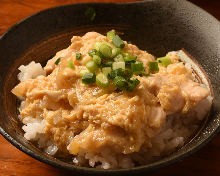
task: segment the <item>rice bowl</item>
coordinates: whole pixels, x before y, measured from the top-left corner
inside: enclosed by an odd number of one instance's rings
[[[0,132],[10,143],[31,157],[46,164],[68,170],[74,173],[79,173],[83,175],[122,175],[132,175],[149,172],[153,170],[163,171],[158,169],[172,164],[177,163],[166,170],[170,172],[180,172],[183,165],[190,168],[192,166],[201,171],[206,171],[206,167],[201,167],[201,165],[193,165],[194,162],[192,154],[198,152],[195,156],[199,156],[203,157],[199,151],[203,147],[209,142],[218,134],[220,125],[219,106],[219,59],[219,50],[218,46],[220,38],[219,27],[219,22],[212,16],[200,8],[187,1],[159,0],[152,0],[133,3],[124,3],[120,4],[102,3],[98,4],[94,3],[76,4],[61,6],[45,10],[29,17],[7,31],[0,40],[0,51],[2,59],[1,66],[1,96],[0,106],[1,104]],[[19,113],[16,107],[19,107],[16,97],[10,92],[17,83],[18,68],[21,65],[28,65],[32,60],[45,66],[45,61],[52,57],[58,51],[68,46],[72,35],[81,36],[90,31],[97,31],[104,34],[113,28],[118,30],[121,34],[125,34],[122,38],[135,44],[143,50],[146,50],[156,56],[163,56],[169,51],[176,51],[184,47],[197,61],[204,69],[200,68],[202,74],[198,72],[199,77],[206,77],[207,82],[200,81],[210,88],[212,97],[214,97],[212,109],[209,116],[202,123],[195,135],[180,148],[170,154],[148,164],[126,169],[100,169],[96,168],[82,167],[72,164],[69,159],[57,156],[58,153],[53,157],[38,148],[38,145],[25,139],[21,121],[18,117]],[[93,7],[99,15],[92,23],[84,18],[84,13],[88,6]],[[122,23],[118,24],[118,20],[111,18],[112,14],[119,16]],[[207,167],[215,167],[214,163],[210,165],[206,161]],[[210,153],[215,152],[205,148],[206,153]],[[185,158],[189,158],[182,162],[176,163]],[[185,172],[191,172],[188,170],[182,170]]]
[[[184,53],[183,51],[170,52],[166,55],[171,59],[171,63],[165,67],[159,65],[160,71],[146,77],[136,75],[135,78],[139,79],[140,83],[132,92],[120,91],[119,92],[114,89],[104,89],[94,85],[84,85],[81,80],[80,71],[85,70],[85,66],[91,58],[88,53],[94,46],[96,42],[108,42],[110,46],[111,44],[105,36],[94,32],[86,33],[83,37],[73,36],[71,46],[59,52],[51,59],[43,69],[39,63],[32,62],[28,65],[19,67],[20,72],[18,76],[21,83],[11,91],[22,100],[19,110],[21,114],[21,119],[24,124],[22,128],[25,132],[24,137],[28,140],[37,141],[39,147],[49,154],[54,156],[58,152],[72,156],[75,165],[105,169],[129,168],[139,165],[147,164],[182,147],[193,135],[209,111],[212,103],[212,99],[208,85],[196,79],[190,64],[181,62],[181,58]],[[143,63],[145,67],[145,74],[149,73],[149,62],[154,62],[156,58],[144,51],[139,50],[136,46],[125,42],[125,46],[122,51],[137,56],[137,60]],[[107,142],[102,140],[103,136],[98,134],[111,135]],[[189,88],[185,89],[181,82],[190,81]],[[69,123],[77,123],[80,127],[71,129],[71,125],[67,127]],[[78,61],[75,54],[79,52],[82,54],[82,58]],[[101,114],[98,110],[104,108],[103,115],[97,117],[96,113]],[[73,62],[74,67],[68,68],[67,66],[70,60]],[[132,120],[139,113],[138,120],[137,124]],[[118,106],[110,107],[108,103],[103,105],[106,101]],[[174,86],[167,85],[166,80],[169,80]],[[193,90],[196,86],[195,93],[187,92],[187,90]],[[179,81],[175,82],[174,76],[179,77]],[[75,119],[86,119],[83,123]],[[60,58],[62,58],[59,64],[54,63]],[[141,111],[144,109],[149,109],[148,113]],[[176,96],[175,91],[179,92],[180,96]],[[109,112],[114,118],[110,120]],[[176,106],[176,100],[181,103]],[[60,108],[63,101],[65,102],[61,109]],[[141,120],[144,116],[147,121]],[[125,123],[127,118],[130,123]],[[59,71],[63,71],[61,77]],[[166,78],[164,82],[164,75],[168,76]],[[48,91],[52,87],[52,93]],[[78,107],[84,108],[79,111]],[[201,94],[194,94],[201,91]],[[90,137],[87,139],[85,134]],[[140,125],[144,122],[144,126]],[[92,108],[90,104],[94,105]],[[138,131],[139,126],[141,130]],[[116,134],[112,133],[114,130]],[[93,132],[96,139],[93,136]]]

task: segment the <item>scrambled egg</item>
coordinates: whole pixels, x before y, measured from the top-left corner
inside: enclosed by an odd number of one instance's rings
[[[68,48],[58,52],[55,57],[50,60],[44,68],[48,76],[39,76],[35,79],[28,79],[18,84],[11,92],[17,96],[24,97],[26,101],[23,108],[20,113],[23,120],[26,117],[42,118],[46,121],[45,134],[58,146],[60,151],[76,155],[82,149],[98,152],[103,148],[108,147],[114,151],[126,154],[137,152],[141,149],[146,150],[152,146],[151,139],[159,133],[165,122],[167,115],[177,113],[185,113],[189,111],[205,98],[209,95],[209,91],[193,81],[192,71],[184,66],[179,60],[178,55],[170,55],[172,63],[167,67],[160,67],[160,71],[148,77],[138,77],[140,84],[131,92],[124,91],[118,92],[114,91],[110,91],[104,88],[100,88],[95,85],[84,85],[81,80],[80,70],[85,69],[85,64],[90,58],[88,51],[92,49],[94,44],[98,41],[108,41],[106,37],[96,32],[89,32],[82,37],[74,36],[71,41],[71,45]],[[142,61],[146,69],[146,74],[149,71],[148,62],[156,60],[153,56],[131,44],[125,43],[124,51],[137,56],[137,60]],[[73,63],[73,70],[66,66],[70,59]],[[76,61],[76,53],[82,53],[81,59]],[[63,57],[57,66],[55,62],[59,57]]]

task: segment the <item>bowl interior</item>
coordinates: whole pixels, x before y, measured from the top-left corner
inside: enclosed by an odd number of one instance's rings
[[[73,35],[82,35],[89,31],[96,31],[104,34],[109,30],[114,29],[121,33],[122,38],[138,46],[140,49],[145,50],[156,56],[163,56],[169,51],[177,50],[184,48],[193,56],[197,59],[209,76],[213,89],[215,99],[211,113],[205,126],[194,140],[188,143],[178,151],[160,160],[146,166],[142,166],[127,170],[104,171],[107,174],[124,173],[128,171],[131,175],[135,172],[142,172],[166,165],[180,159],[184,156],[188,155],[209,141],[211,136],[217,133],[220,122],[220,70],[220,47],[219,43],[220,39],[219,22],[207,13],[197,7],[186,1],[168,0],[154,0],[137,3],[117,4],[75,4],[54,8],[38,13],[16,25],[7,32],[0,40],[0,53],[1,57],[0,68],[0,79],[1,99],[0,104],[2,108],[0,112],[0,132],[11,142],[17,147],[23,151],[40,160],[53,165],[73,170],[83,173],[103,174],[101,170],[77,167],[50,156],[44,153],[23,137],[22,125],[18,118],[18,114],[17,110],[18,102],[15,96],[9,91],[18,83],[17,78],[18,71],[17,69],[20,65],[29,63],[31,61],[40,62],[45,64],[47,60],[54,56],[56,52],[68,46]],[[84,14],[88,7],[93,7],[96,12],[96,17],[94,21],[90,21]]]

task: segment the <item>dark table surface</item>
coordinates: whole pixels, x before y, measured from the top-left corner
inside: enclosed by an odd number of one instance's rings
[[[202,149],[196,153],[189,157],[184,160],[162,169],[155,171],[147,175],[157,176],[161,175],[178,176],[184,175],[191,176],[220,176],[220,135],[217,135],[211,142]],[[76,176],[76,174],[60,169],[49,166],[34,159],[20,151],[8,142],[0,135],[0,176],[36,176],[40,175],[45,176],[51,176],[72,175]],[[26,17],[43,9],[64,4],[83,2],[88,2],[88,0],[21,0],[0,0],[0,35],[3,34],[6,30],[19,21]],[[220,0],[189,0],[204,9],[214,16],[220,21]],[[104,0],[106,2],[119,2],[128,1],[130,0]],[[95,0],[101,2],[103,0]]]

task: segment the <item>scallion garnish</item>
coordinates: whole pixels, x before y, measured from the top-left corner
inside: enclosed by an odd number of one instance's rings
[[[136,78],[132,75],[146,76],[150,76],[150,74],[159,71],[158,63],[164,66],[168,66],[171,62],[170,58],[166,56],[167,57],[158,58],[156,62],[149,62],[149,67],[150,71],[146,75],[143,62],[137,60],[138,57],[126,52],[122,52],[123,47],[124,49],[125,44],[121,38],[117,35],[116,35],[114,31],[109,31],[107,34],[107,38],[111,41],[114,46],[113,49],[111,44],[106,41],[98,42],[94,43],[94,49],[90,50],[88,53],[89,56],[93,58],[86,63],[87,70],[80,70],[80,74],[82,77],[82,82],[85,84],[89,84],[96,83],[97,86],[104,88],[108,87],[108,91],[109,90],[113,91],[117,89],[119,90],[132,91],[140,84],[140,81]],[[81,55],[80,53],[76,53],[76,59],[79,59]]]
[[[102,60],[101,59],[98,55],[93,55],[93,61],[98,65],[100,65]]]
[[[102,57],[104,56],[100,53],[102,52],[97,51],[99,50],[93,49],[89,51],[88,54],[90,57],[93,57],[93,55],[99,55],[97,56]]]
[[[117,76],[121,76],[125,78],[126,79],[130,79],[131,78],[133,74],[131,70],[130,69],[126,69],[124,70],[120,68],[119,69],[113,70],[112,71],[110,75],[110,78],[113,79]]]
[[[55,62],[56,65],[58,65],[61,59],[60,56]]]
[[[94,20],[96,15],[96,10],[95,12],[94,8],[90,7],[85,11],[85,16],[91,20],[89,21],[93,21]]]
[[[73,69],[73,64],[72,60],[69,60],[68,63],[68,67],[72,69]]]
[[[121,38],[117,35],[115,35],[112,40],[113,45],[118,48],[124,48],[125,44]]]
[[[128,62],[132,61],[136,61],[137,56],[134,56],[128,53],[124,53],[122,54],[124,59],[124,60]]]
[[[171,64],[171,60],[168,56],[164,56],[166,57],[157,58],[157,62],[161,64],[162,66],[166,67]]]
[[[124,72],[120,67],[119,69],[113,70],[112,71],[110,75],[111,79],[113,79],[117,76],[125,77],[124,76]]]
[[[112,67],[113,70],[119,69],[120,68],[125,69],[125,62],[113,62]]]
[[[89,72],[88,70],[81,70],[79,73],[82,78],[86,73],[90,73]]]
[[[102,43],[103,42],[97,42],[94,44],[94,48],[98,51]]]
[[[107,36],[108,40],[112,41],[112,40],[115,36],[115,32],[112,30],[108,32],[107,31]]]
[[[98,66],[93,60],[90,60],[86,63],[86,67],[90,72],[94,73],[96,70],[97,72]]]
[[[159,71],[158,62],[149,62],[150,71],[152,72],[156,72]]]
[[[104,62],[106,63],[102,63],[101,66],[104,67],[112,67],[113,62]]]
[[[121,53],[121,49],[119,48],[113,48],[112,51],[112,58],[116,57]]]
[[[124,76],[126,79],[130,79],[133,75],[133,72],[129,69],[125,69],[124,72]]]
[[[89,51],[88,54],[89,56],[93,57],[93,54],[94,56],[97,52],[97,50],[95,49],[93,49]]]
[[[115,58],[114,56],[114,61],[117,62],[124,62],[124,59],[122,54],[118,54]]]
[[[112,48],[106,44],[102,43],[99,48],[99,50],[103,56],[107,58],[111,58],[112,54]]]
[[[96,77],[96,84],[100,87],[107,87],[109,83],[108,79],[106,75],[102,73],[99,73]]]
[[[76,53],[76,60],[79,60],[81,56],[81,53]]]
[[[95,83],[96,79],[96,75],[93,73],[88,73],[84,74],[82,78],[82,82],[85,84],[90,84]]]
[[[133,79],[130,79],[128,82],[127,90],[129,91],[133,91],[133,89],[135,89],[138,85],[140,82],[137,78]]]
[[[114,81],[114,83],[119,90],[126,90],[128,85],[128,84],[125,78],[121,76],[116,76],[113,81]]]
[[[143,72],[144,70],[143,62],[137,61],[135,63],[131,63],[131,69],[133,73],[138,75],[139,74]]]
[[[106,75],[107,77],[110,73],[111,75],[112,70],[111,67],[103,67],[102,69],[102,73]]]

